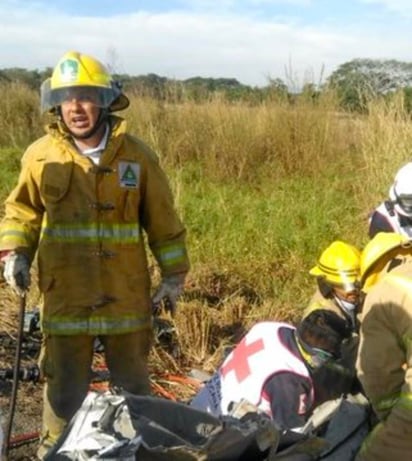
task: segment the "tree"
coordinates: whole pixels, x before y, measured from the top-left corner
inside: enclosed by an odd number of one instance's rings
[[[352,109],[364,109],[367,101],[370,97],[392,93],[401,88],[412,87],[412,63],[409,63],[391,60],[355,59],[339,66],[337,70],[331,74],[327,81],[329,85],[337,90],[345,107]]]
[[[52,69],[47,67],[44,71],[33,70],[29,70],[22,68],[8,68],[0,70],[0,81],[12,83],[13,82],[18,83],[22,83],[33,89],[37,91],[44,80],[51,75]]]

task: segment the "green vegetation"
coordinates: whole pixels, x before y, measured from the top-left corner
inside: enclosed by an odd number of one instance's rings
[[[250,105],[255,105],[265,101],[287,101],[292,104],[303,95],[307,98],[317,99],[321,94],[328,93],[332,88],[339,99],[339,106],[348,111],[367,112],[369,99],[379,96],[388,100],[400,92],[405,101],[405,107],[409,113],[412,106],[412,63],[393,60],[363,59],[354,59],[339,66],[325,81],[313,82],[308,81],[297,82],[290,69],[285,82],[280,78],[267,78],[267,85],[260,87],[253,87],[240,83],[236,78],[216,78],[194,77],[183,80],[171,79],[153,73],[145,75],[114,74],[114,78],[122,83],[127,93],[145,96],[164,102],[181,102],[189,100],[200,102],[205,102],[216,96],[232,102],[238,101]],[[37,91],[44,79],[51,75],[53,68],[47,68],[41,71],[18,68],[0,69],[0,83],[19,83]],[[108,68],[113,69],[109,63]]]
[[[321,251],[335,239],[342,239],[361,247],[367,240],[367,215],[386,195],[394,174],[400,165],[409,160],[412,141],[412,127],[402,94],[388,98],[364,98],[366,111],[356,114],[342,110],[338,93],[330,89],[315,96],[308,91],[292,98],[270,98],[251,104],[231,101],[214,92],[204,101],[186,96],[177,102],[173,95],[168,99],[153,98],[135,91],[131,93],[131,106],[125,113],[131,131],[143,139],[159,153],[160,159],[170,178],[177,205],[188,230],[188,244],[193,266],[176,319],[186,365],[212,368],[219,359],[221,347],[235,338],[241,329],[260,319],[296,320],[312,294],[314,283],[308,273]],[[39,110],[38,93],[21,84],[6,82],[0,85],[0,93],[3,103],[0,107],[0,193],[3,200],[16,180],[20,158],[27,144],[43,133]],[[171,359],[169,367],[177,366]]]

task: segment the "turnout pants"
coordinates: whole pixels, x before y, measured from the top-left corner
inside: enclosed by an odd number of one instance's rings
[[[90,382],[93,354],[94,336],[84,335],[63,336],[57,335],[45,336],[40,357],[40,368],[45,380],[44,392],[42,436],[38,453],[40,460],[46,454],[50,447],[54,445],[73,416],[80,407],[87,394]],[[110,373],[111,384],[122,388],[131,393],[141,395],[150,394],[150,388],[147,363],[152,340],[152,331],[148,329],[131,333],[99,336],[104,348],[106,363]]]

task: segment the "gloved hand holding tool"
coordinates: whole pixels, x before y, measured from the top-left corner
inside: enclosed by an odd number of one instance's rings
[[[5,263],[3,275],[7,283],[19,296],[23,296],[28,289],[31,281],[30,274],[30,261],[24,254],[11,251],[2,255],[1,260]]]
[[[186,273],[181,273],[179,274],[175,274],[164,277],[152,298],[152,303],[153,315],[157,316],[160,312],[162,307],[162,300],[163,302],[163,306],[166,312],[170,312],[171,315],[174,316],[176,309],[176,303],[177,299],[183,290]]]

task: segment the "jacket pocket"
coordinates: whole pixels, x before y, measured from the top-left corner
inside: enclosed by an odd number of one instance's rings
[[[67,194],[71,181],[73,170],[73,161],[68,161],[63,163],[53,162],[47,162],[44,167],[41,182],[40,189],[42,196],[47,203],[57,203]]]

